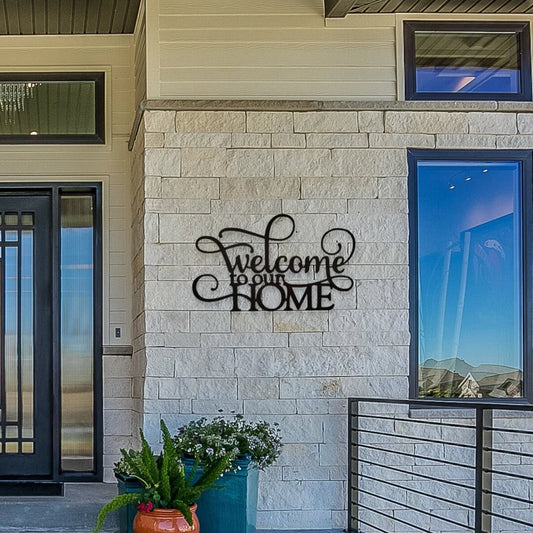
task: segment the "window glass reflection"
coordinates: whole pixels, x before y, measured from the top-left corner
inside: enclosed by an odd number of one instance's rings
[[[61,377],[62,407],[62,438],[61,449],[63,470],[76,471],[89,471],[93,469],[94,417],[93,407],[94,403],[93,374],[94,356],[93,289],[94,256],[93,245],[94,230],[93,223],[93,199],[91,195],[63,195],[61,199]]]
[[[515,94],[520,93],[520,58],[519,35],[514,33],[417,31],[415,35],[416,65],[416,91],[423,93],[492,93]]]
[[[29,135],[33,136],[58,134],[65,135],[69,134],[78,135],[94,134],[96,130],[95,118],[96,82],[91,80],[63,81],[32,80],[24,81],[0,81],[0,135]]]
[[[519,162],[418,161],[418,255],[419,311],[418,315],[419,391],[420,396],[483,397],[497,398],[522,396],[522,318],[521,231],[521,167]]]

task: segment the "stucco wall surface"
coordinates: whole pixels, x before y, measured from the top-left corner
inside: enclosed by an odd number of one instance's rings
[[[346,397],[354,396],[406,398],[408,394],[408,257],[407,148],[533,148],[533,115],[527,112],[469,111],[358,110],[326,111],[250,111],[242,110],[200,111],[146,110],[140,132],[144,140],[144,209],[141,214],[144,239],[135,271],[145,310],[136,336],[143,339],[146,361],[144,372],[144,428],[149,438],[156,443],[162,416],[173,429],[195,417],[233,411],[280,424],[285,445],[278,463],[260,476],[259,528],[341,528],[346,526],[347,433]],[[198,237],[216,234],[225,227],[237,227],[263,234],[269,219],[282,212],[295,218],[296,230],[289,242],[272,245],[273,253],[311,255],[320,251],[320,236],[333,227],[347,228],[356,238],[355,251],[344,272],[356,281],[353,290],[332,294],[333,309],[314,311],[231,311],[230,301],[204,303],[193,296],[192,283],[200,274],[213,274],[223,281],[229,276],[219,254],[203,254],[194,247]]]

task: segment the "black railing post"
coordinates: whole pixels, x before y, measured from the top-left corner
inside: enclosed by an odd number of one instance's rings
[[[492,491],[492,446],[493,410],[489,407],[482,407],[478,406],[476,409],[476,470],[475,493],[475,533],[491,533],[492,529],[492,519],[490,514],[486,514],[492,512],[492,497],[489,491]]]
[[[348,531],[351,533],[356,533],[359,531],[358,508],[358,500],[359,496],[358,485],[359,472],[358,449],[358,426],[359,422],[358,413],[359,406],[357,400],[349,399],[348,402],[348,491]]]

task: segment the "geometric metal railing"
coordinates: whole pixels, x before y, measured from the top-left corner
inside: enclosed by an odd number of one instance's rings
[[[398,400],[355,398],[349,400],[349,478],[348,503],[349,517],[348,532],[353,533],[411,533],[416,532],[451,533],[467,532],[482,533],[533,532],[533,406],[509,403],[445,400]]]

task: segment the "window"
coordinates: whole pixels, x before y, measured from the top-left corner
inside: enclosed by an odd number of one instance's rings
[[[23,143],[48,143],[91,144],[104,142],[104,73],[11,73],[0,75],[0,143],[14,144]]]
[[[411,151],[409,156],[410,172],[410,228],[411,300],[412,396],[504,399],[528,397],[527,382],[528,362],[524,355],[528,352],[526,340],[530,331],[525,295],[530,285],[525,234],[531,211],[531,153],[522,151],[472,152],[452,151]]]
[[[61,192],[60,201],[60,340],[61,364],[61,466],[64,471],[89,472],[94,469],[94,444],[95,440],[94,415],[95,396],[94,381],[95,349],[95,283],[97,271],[95,267],[96,238],[95,229],[95,191],[78,192],[74,189]]]
[[[532,100],[529,23],[517,23],[495,22],[490,23],[468,22],[434,22],[410,21],[404,23],[406,100],[483,100]]]

